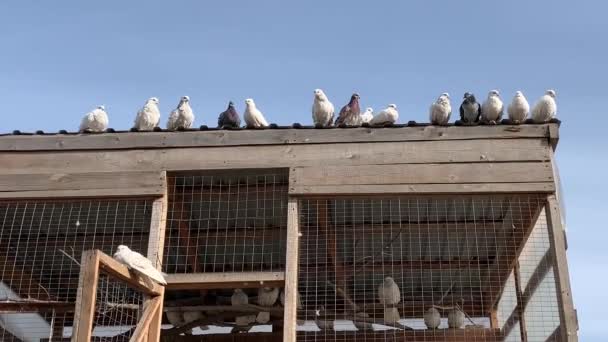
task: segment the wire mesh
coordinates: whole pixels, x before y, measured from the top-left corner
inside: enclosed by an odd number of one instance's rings
[[[286,229],[287,219],[287,197],[288,175],[286,171],[258,170],[237,172],[207,172],[192,174],[177,174],[168,176],[169,200],[163,269],[166,273],[275,271],[284,269]]]
[[[559,319],[554,280],[551,271],[539,275],[538,267],[543,269],[549,244],[544,213],[545,197],[533,195],[461,195],[455,196],[407,196],[376,198],[303,199],[299,201],[300,219],[299,289],[303,307],[298,312],[298,339],[304,341],[321,339],[344,340],[382,340],[397,338],[415,341],[504,341],[506,336],[510,342],[523,340],[520,328],[526,326],[527,341],[545,341],[559,324]],[[519,309],[523,307],[524,317],[520,319]],[[538,277],[541,281],[539,287],[533,284]]]
[[[2,340],[11,340],[10,334],[23,341],[42,339],[58,340],[70,337],[79,277],[81,253],[86,250],[99,249],[111,255],[119,244],[127,245],[138,251],[146,251],[149,232],[152,200],[139,199],[75,200],[25,200],[0,202],[0,323]]]

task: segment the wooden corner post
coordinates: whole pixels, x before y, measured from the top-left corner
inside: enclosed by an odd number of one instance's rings
[[[295,198],[290,198],[288,204],[287,238],[286,255],[285,286],[285,296],[284,319],[283,342],[295,342],[296,338],[297,316],[298,288],[298,265],[299,243],[299,221],[298,200]]]
[[[560,327],[559,332],[562,341],[570,341],[568,342],[578,341],[577,330],[577,322],[570,285],[569,274],[566,255],[566,246],[564,230],[563,229],[559,204],[555,194],[548,195],[547,202],[546,211],[550,244],[550,248],[554,257],[554,261],[553,268],[555,276],[560,319]]]
[[[82,341],[89,341],[91,340],[95,308],[97,285],[99,277],[99,254],[94,250],[91,250],[82,252],[81,264],[75,309],[74,322],[71,341],[75,342]]]

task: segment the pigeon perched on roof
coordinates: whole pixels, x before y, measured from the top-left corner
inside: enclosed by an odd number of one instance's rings
[[[359,102],[360,96],[355,93],[351,97],[349,103],[342,107],[339,114],[338,118],[335,124],[338,125],[356,126],[361,124],[360,107]]]
[[[302,308],[301,297],[299,292],[297,292],[296,303],[296,307],[298,310]],[[280,302],[282,306],[285,306],[285,292],[283,289],[280,293]]]
[[[482,105],[481,119],[484,123],[493,124],[497,124],[501,120],[503,112],[503,103],[500,97],[498,90],[491,90],[488,94],[486,101]]]
[[[464,326],[465,316],[463,312],[459,309],[457,308],[453,308],[448,314],[448,326],[451,328],[460,328]]]
[[[220,113],[218,119],[218,127],[227,127],[238,128],[241,124],[241,120],[238,113],[235,108],[234,103],[230,101],[227,108],[224,112]]]
[[[452,111],[450,102],[450,98],[448,93],[442,93],[434,103],[430,105],[429,112],[430,122],[434,125],[446,125],[449,121]]]
[[[190,100],[188,96],[182,96],[176,109],[171,112],[167,124],[167,129],[171,130],[186,129],[191,128],[195,118],[192,110],[189,103]]]
[[[248,128],[256,128],[267,127],[268,123],[264,117],[261,111],[257,109],[256,105],[253,99],[245,99],[246,107],[243,115],[245,123]]]
[[[439,326],[441,322],[441,317],[440,312],[436,309],[432,307],[425,312],[424,317],[424,322],[428,329],[437,329]]]
[[[244,293],[242,289],[236,288],[238,289],[234,289],[234,293],[231,297],[231,304],[234,306],[242,305],[246,305],[249,303],[248,296],[246,293]]]
[[[159,126],[160,120],[160,111],[158,107],[159,101],[157,97],[150,97],[146,102],[142,108],[138,112],[135,119],[134,126],[137,129],[141,131],[150,131]]]
[[[101,132],[105,131],[108,127],[109,120],[107,114],[103,105],[101,105],[84,116],[81,122],[79,129],[81,131]]]
[[[374,117],[373,112],[373,108],[369,107],[368,106],[365,111],[361,113],[361,122],[364,123],[369,123],[373,118]]]
[[[387,275],[382,283],[378,288],[378,299],[381,304],[386,305],[394,305],[399,303],[401,298],[400,295],[400,291],[398,286],[395,282],[393,278]]]
[[[387,107],[376,114],[369,123],[370,125],[374,125],[395,124],[398,119],[399,115],[397,110],[397,106],[394,104],[389,104]]]
[[[139,253],[133,251],[128,247],[124,245],[119,245],[115,254],[113,255],[114,259],[123,264],[129,268],[134,270],[141,274],[142,274],[162,285],[166,285],[167,284],[162,273],[153,266],[151,261]]]
[[[466,92],[463,97],[463,101],[459,109],[460,113],[460,119],[462,123],[467,124],[471,124],[478,123],[481,115],[481,105],[477,102],[475,97],[473,93]]]
[[[279,296],[279,288],[274,288],[264,287],[258,289],[258,295],[257,300],[259,305],[262,306],[270,307],[274,305],[277,300]]]
[[[318,126],[325,127],[331,126],[333,124],[334,114],[334,108],[333,104],[329,101],[325,93],[320,89],[314,89],[314,96],[312,108],[312,116],[314,124]]]
[[[530,108],[529,104],[527,100],[521,91],[517,91],[511,102],[507,108],[508,115],[511,122],[515,124],[519,124],[525,121],[528,115]]]
[[[554,90],[547,90],[545,94],[537,101],[532,110],[532,119],[537,123],[545,123],[549,121],[555,117],[557,108],[555,100],[556,94]]]

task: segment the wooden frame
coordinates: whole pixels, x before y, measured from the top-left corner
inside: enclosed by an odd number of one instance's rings
[[[294,198],[289,198],[288,205],[287,237],[286,264],[285,295],[284,320],[283,342],[295,342],[296,338],[297,314],[298,279],[299,239],[300,235],[299,228],[299,218],[298,201]]]
[[[227,272],[221,273],[197,273],[169,274],[166,276],[167,284],[166,288],[170,290],[182,290],[231,288],[258,288],[260,284],[270,287],[279,287],[283,286],[285,279],[285,272]]]

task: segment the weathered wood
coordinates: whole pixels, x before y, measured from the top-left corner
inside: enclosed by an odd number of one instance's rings
[[[289,188],[289,194],[294,196],[303,195],[365,195],[376,194],[389,195],[393,194],[397,195],[402,194],[460,194],[465,193],[472,194],[525,193],[551,193],[555,191],[555,184],[552,182],[535,182],[531,183],[490,183],[446,184],[395,184],[361,185],[354,184],[344,185],[291,185]]]
[[[230,288],[256,288],[263,284],[270,287],[282,287],[285,280],[285,272],[228,272],[224,273],[198,273],[168,274],[165,278],[167,282],[166,288],[171,290],[180,289],[207,289]]]
[[[81,268],[78,287],[77,294],[72,335],[72,342],[85,341],[90,341],[92,334],[96,295],[99,276],[99,265],[101,252],[93,250],[82,252],[81,264]]]
[[[520,334],[522,342],[527,342],[528,340],[527,333],[527,329],[525,317],[525,310],[526,308],[523,297],[523,292],[521,284],[520,275],[520,269],[519,262],[516,262],[513,272],[514,274],[515,288],[517,305],[516,306],[516,312],[517,310],[520,326]]]
[[[220,169],[340,165],[390,164],[399,163],[493,162],[520,161],[545,161],[550,159],[550,147],[545,139],[484,140],[398,142],[380,143],[349,143],[329,144],[246,146],[194,148],[179,148],[155,150],[140,150],[33,152],[0,153],[0,164],[5,174],[39,173],[84,172],[138,171]]]
[[[130,339],[131,342],[143,342],[146,338],[147,332],[157,312],[162,312],[161,308],[162,304],[162,296],[157,296],[151,299],[150,299],[143,312],[141,317],[137,323],[137,326]]]
[[[364,128],[321,130],[305,129],[250,130],[231,131],[227,130],[213,131],[183,132],[116,133],[82,135],[20,136],[13,135],[0,136],[0,151],[20,151],[116,149],[190,147],[253,145],[334,143],[341,142],[380,142],[442,140],[459,140],[482,139],[547,138],[549,134],[549,127],[556,124],[547,124],[543,125],[526,125],[512,126],[502,125],[492,126],[458,127],[423,126],[396,128]]]
[[[578,329],[577,324],[576,313],[574,307],[570,285],[564,237],[561,217],[559,204],[555,195],[549,195],[547,199],[546,212],[550,243],[550,249],[554,256],[554,263],[553,268],[555,276],[560,318],[560,333],[562,341],[578,341],[577,331]]]
[[[114,190],[127,188],[135,190],[131,195],[139,195],[139,188],[146,194],[162,194],[163,178],[160,172],[155,172],[104,172],[82,173],[27,174],[14,174],[12,175],[0,174],[0,190],[4,197],[10,197],[12,192],[25,191],[34,193],[39,191],[46,192],[57,190],[63,191],[70,190],[84,194],[89,193],[85,190],[108,189]]]
[[[297,304],[298,300],[298,273],[299,251],[299,218],[298,201],[294,198],[290,198],[288,202],[287,231],[286,267],[285,276],[285,298],[284,317],[283,342],[296,342],[296,337]]]
[[[123,282],[128,286],[147,295],[156,296],[160,295],[163,287],[148,279],[145,279],[137,274],[129,272],[129,269],[124,265],[118,262],[111,257],[98,250],[91,251],[98,256],[100,273],[101,272],[108,275],[116,280]]]
[[[61,190],[39,191],[14,191],[4,192],[0,191],[0,199],[17,199],[21,200],[32,199],[37,199],[54,200],[59,199],[64,200],[69,197],[73,199],[78,198],[115,198],[119,197],[124,198],[132,198],[146,196],[155,197],[160,195],[158,188],[121,188],[119,189],[99,189],[77,190]]]

